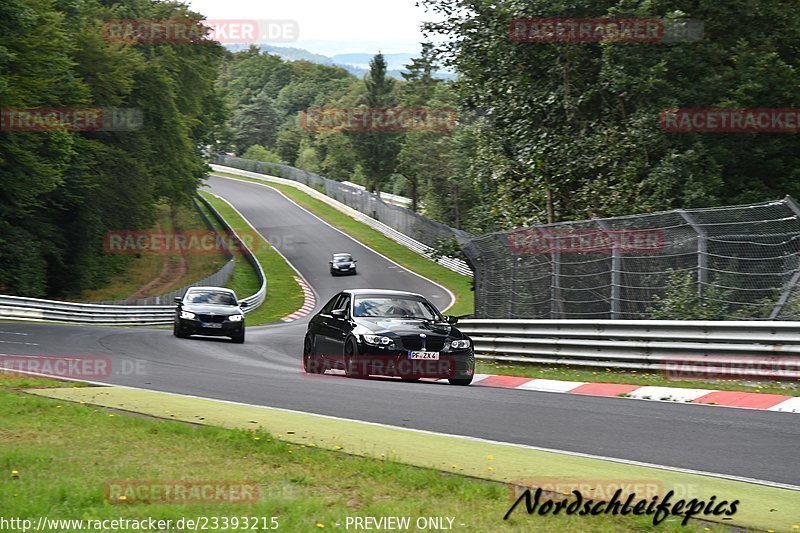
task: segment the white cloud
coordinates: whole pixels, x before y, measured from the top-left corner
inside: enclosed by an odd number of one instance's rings
[[[363,51],[374,52],[380,49],[386,53],[403,51],[416,52],[423,37],[420,27],[422,22],[431,18],[422,7],[417,7],[414,0],[292,0],[277,2],[250,0],[188,0],[192,9],[203,14],[209,19],[255,19],[262,20],[289,19],[299,22],[299,40],[294,43],[274,43],[278,46],[291,46],[302,47],[320,53],[332,54],[347,51]]]

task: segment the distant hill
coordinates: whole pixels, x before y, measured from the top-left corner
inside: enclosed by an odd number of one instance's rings
[[[299,61],[303,60],[318,64],[342,67],[355,76],[361,78],[368,72],[373,55],[365,53],[336,54],[330,57],[321,54],[317,54],[304,49],[291,47],[282,47],[260,44],[258,49],[278,56],[287,61]],[[388,66],[387,74],[394,78],[402,79],[401,72],[406,71],[405,67],[415,56],[409,53],[384,54]],[[226,44],[225,47],[232,52],[248,49],[250,45],[242,44]],[[443,79],[455,79],[456,75],[446,72],[436,72],[435,77]]]

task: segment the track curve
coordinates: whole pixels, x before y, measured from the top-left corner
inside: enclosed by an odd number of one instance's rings
[[[305,320],[248,330],[248,342],[241,346],[214,339],[175,339],[168,330],[111,328],[0,322],[0,351],[18,355],[103,355],[112,359],[113,374],[95,381],[290,409],[399,426],[603,456],[791,484],[800,481],[800,463],[796,459],[797,443],[800,439],[800,417],[794,414],[753,411],[702,406],[479,387],[455,387],[431,383],[406,383],[385,379],[354,380],[336,376],[308,376],[301,371],[301,352]],[[259,185],[211,177],[211,191],[226,198],[290,260],[316,290],[320,306],[340,288],[373,286],[411,290],[429,295],[441,307],[449,300],[446,291],[396,267],[334,230],[271,189]],[[328,253],[347,250],[358,256],[361,273],[354,277],[331,278],[327,271]],[[125,373],[138,361],[141,372]]]

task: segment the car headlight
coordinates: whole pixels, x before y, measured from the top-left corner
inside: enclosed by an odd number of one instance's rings
[[[470,347],[470,341],[466,339],[462,340],[455,340],[451,342],[451,348],[454,349],[465,349]]]
[[[388,346],[393,344],[393,340],[389,337],[376,335],[363,335],[364,341],[368,344],[382,346]]]
[[[236,315],[231,315],[227,318],[231,321],[234,322],[238,322],[243,320],[244,316],[242,314],[238,314]]]
[[[181,319],[194,319],[196,318],[196,314],[192,312],[186,311],[181,311],[180,316]]]

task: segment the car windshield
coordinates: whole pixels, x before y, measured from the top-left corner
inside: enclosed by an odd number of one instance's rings
[[[345,262],[352,262],[352,256],[348,255],[339,255],[333,257],[333,261],[338,263]]]
[[[197,291],[188,293],[185,298],[185,303],[194,303],[218,305],[228,305],[233,306],[237,305],[235,298],[231,293],[218,291]]]
[[[355,301],[354,314],[357,317],[392,317],[415,318],[430,320],[442,320],[441,315],[435,310],[431,304],[426,301],[418,299],[399,296],[383,297],[374,297],[366,296],[364,297],[357,297]]]

